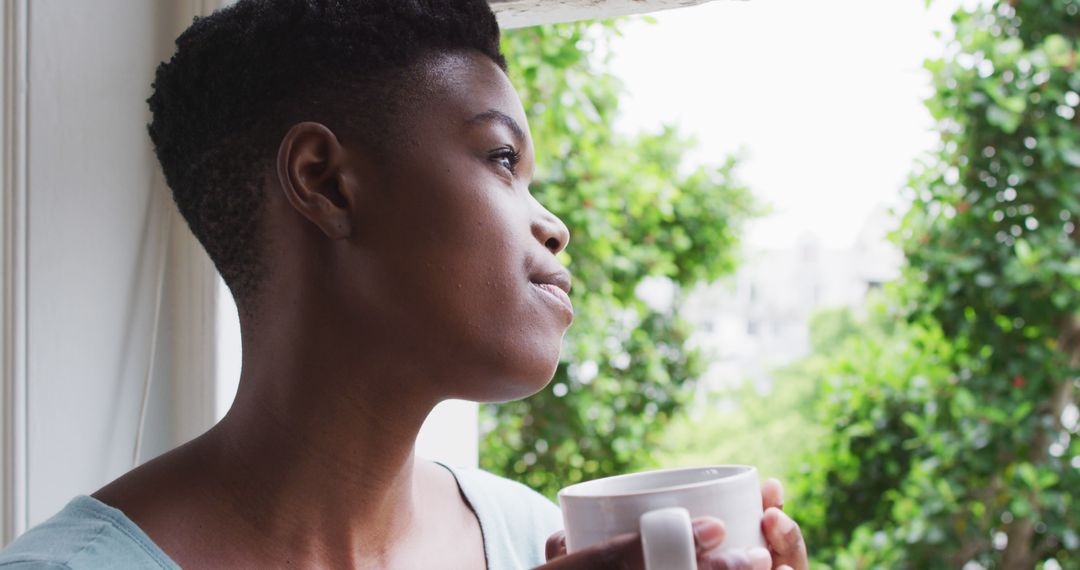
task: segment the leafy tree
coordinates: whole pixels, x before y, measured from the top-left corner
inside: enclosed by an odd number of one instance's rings
[[[563,359],[550,386],[541,393],[523,401],[485,407],[481,465],[487,469],[517,479],[551,496],[564,485],[652,465],[651,451],[666,424],[690,397],[693,380],[701,372],[699,356],[685,345],[689,330],[677,317],[678,303],[664,310],[651,309],[635,292],[646,277],[668,278],[679,288],[733,271],[739,227],[756,210],[749,193],[734,177],[735,159],[727,158],[719,167],[689,169],[681,159],[692,143],[668,127],[657,133],[624,135],[614,128],[622,86],[607,69],[610,40],[619,32],[617,23],[586,22],[512,30],[505,34],[503,48],[530,122],[539,168],[531,189],[537,199],[565,221],[571,232],[571,243],[563,259],[574,275],[573,299],[577,316],[564,344]]]
[[[1080,567],[1080,512],[1072,495],[1080,486],[1080,461],[1076,407],[1080,368],[1080,242],[1076,227],[1080,210],[1080,138],[1075,110],[1080,103],[1080,72],[1077,68],[1080,4],[1075,0],[1049,0],[1042,2],[1001,1],[954,14],[955,35],[942,59],[926,63],[936,92],[927,102],[941,138],[938,148],[917,167],[910,185],[911,206],[896,237],[908,260],[902,277],[892,293],[892,311],[906,322],[850,341],[835,357],[826,375],[830,389],[821,402],[821,418],[832,426],[800,490],[807,507],[804,526],[826,560],[842,568],[957,568],[973,562],[984,568],[1032,568],[1052,559],[1061,567]]]
[[[958,490],[956,505],[927,520],[927,524],[950,530],[944,536],[957,540],[956,560],[973,558],[1007,568],[1028,568],[1049,555],[1062,562],[1080,563],[1075,531],[1080,521],[1069,490],[1080,489],[1075,438],[1062,424],[1063,411],[1076,401],[1075,386],[1080,370],[1080,243],[1076,229],[1080,205],[1080,133],[1075,116],[1080,100],[1080,73],[1076,68],[1080,2],[1054,0],[1036,3],[999,2],[991,9],[956,14],[956,55],[930,64],[937,95],[927,104],[940,126],[943,147],[914,179],[915,200],[901,237],[909,261],[907,301],[911,315],[939,321],[958,348],[957,373],[964,384],[957,398],[971,399],[971,405],[957,411],[936,437],[956,463],[927,466],[926,475]],[[995,553],[994,536],[1006,537],[1004,551]]]

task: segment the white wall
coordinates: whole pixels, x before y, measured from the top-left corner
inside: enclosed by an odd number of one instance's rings
[[[157,168],[146,132],[146,100],[154,67],[168,52],[164,31],[173,29],[166,3],[125,0],[84,2],[33,0],[29,13],[29,98],[28,177],[29,183],[28,282],[28,522],[32,525],[51,515],[76,493],[88,493],[131,467],[137,416],[148,359],[163,225],[169,204],[157,177]],[[167,423],[151,422],[146,451],[152,454],[168,445]],[[159,345],[158,376],[167,370],[168,326]],[[153,411],[160,413],[164,405],[158,402]]]
[[[210,381],[189,383],[207,351],[197,326],[207,313],[208,262],[179,223],[166,223],[174,213],[147,140],[145,100],[155,65],[170,51],[174,33],[210,0],[64,2],[59,0],[5,0],[0,15],[2,116],[0,260],[4,268],[0,286],[0,451],[0,545],[53,512],[74,494],[90,492],[131,466],[135,432],[150,356],[155,307],[162,308],[143,457],[150,457],[209,425],[210,407],[199,401]],[[195,413],[174,413],[179,402]]]

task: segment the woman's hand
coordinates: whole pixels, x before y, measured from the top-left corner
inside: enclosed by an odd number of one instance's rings
[[[769,479],[762,486],[764,516],[761,528],[769,548],[721,554],[717,549],[722,543],[726,534],[722,521],[709,517],[694,519],[693,526],[699,570],[808,570],[809,564],[806,546],[797,523],[783,512],[783,487],[777,479]],[[618,537],[607,543],[567,555],[564,532],[560,531],[548,539],[546,549],[547,563],[541,569],[554,570],[595,569],[644,570],[644,563],[640,535],[629,534]]]
[[[644,570],[643,552],[639,533],[622,535],[602,545],[567,554],[564,533],[559,531],[547,540],[546,557],[549,562],[537,570],[609,569],[628,570]],[[746,552],[733,552],[721,553],[717,550],[723,541],[726,533],[723,523],[715,518],[706,517],[692,520],[699,570],[769,570],[773,567],[768,550],[756,548]]]
[[[774,570],[808,570],[809,565],[806,546],[797,523],[783,511],[784,493],[781,483],[775,479],[768,479],[762,486],[764,517],[762,523],[762,531],[772,556],[772,562]]]

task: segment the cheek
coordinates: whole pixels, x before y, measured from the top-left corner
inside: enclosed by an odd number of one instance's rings
[[[406,183],[395,184],[395,193],[372,219],[374,230],[369,249],[381,265],[383,299],[393,304],[405,303],[423,314],[414,317],[440,320],[443,327],[452,326],[455,334],[466,334],[470,327],[484,326],[490,328],[494,317],[508,310],[527,280],[524,263],[529,231],[526,204],[516,199],[511,189],[498,185],[478,167],[460,171],[444,166],[423,172]]]
[[[512,284],[526,280],[524,258],[527,245],[523,240],[530,236],[527,203],[474,160],[459,157],[454,166],[445,166],[445,177],[427,181],[429,200],[425,201],[418,227],[423,229],[421,248],[432,258],[444,261],[446,277],[471,293],[497,294]]]
[[[436,256],[454,260],[447,263],[441,279],[432,282],[426,295],[431,304],[430,312],[439,314],[441,334],[432,342],[446,349],[445,357],[461,371],[457,397],[478,400],[504,400],[525,397],[541,389],[551,378],[557,365],[565,326],[529,282],[525,259],[528,244],[525,240],[532,239],[527,220],[516,221],[517,214],[510,205],[497,206],[489,203],[473,209],[484,214],[474,218],[460,217],[471,222],[457,227],[455,236],[443,242]]]
[[[366,302],[395,333],[388,331],[387,346],[401,346],[401,357],[414,358],[420,352],[439,377],[453,376],[453,396],[481,400],[521,398],[539,390],[549,381],[557,365],[564,327],[538,298],[528,279],[526,255],[539,249],[531,234],[528,201],[507,187],[474,171],[471,178],[462,174],[417,181],[390,202],[375,224],[379,229],[371,250],[378,269],[367,276],[380,294]]]

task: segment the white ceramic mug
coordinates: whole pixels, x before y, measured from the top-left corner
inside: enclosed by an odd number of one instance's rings
[[[761,531],[763,508],[758,472],[755,467],[740,464],[660,470],[603,478],[566,487],[558,493],[564,519],[567,550],[570,553],[606,542],[621,534],[641,532],[646,568],[650,570],[696,570],[696,560],[691,518],[711,516],[724,521],[727,533],[720,550],[743,549],[767,546]]]

